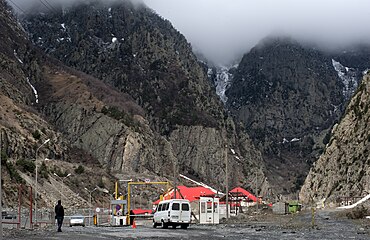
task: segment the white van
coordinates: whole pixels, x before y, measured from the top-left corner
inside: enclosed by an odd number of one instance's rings
[[[191,209],[189,200],[181,199],[173,199],[169,200],[165,200],[160,202],[159,203],[154,214],[153,221],[153,227],[162,226],[162,228],[168,228],[168,226],[173,226],[171,227],[175,228],[180,225],[182,229],[187,229],[191,221]]]

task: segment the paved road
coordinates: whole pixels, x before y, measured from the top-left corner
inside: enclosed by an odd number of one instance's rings
[[[250,221],[236,224],[204,225],[191,225],[188,230],[178,229],[160,229],[162,228],[153,229],[149,223],[145,225],[137,225],[136,229],[129,227],[64,227],[62,233],[57,233],[54,228],[39,230],[14,230],[10,232],[6,232],[7,236],[3,239],[24,239],[35,240],[48,239],[55,240],[74,239],[82,240],[95,239],[100,240],[111,239],[192,239],[207,240],[228,239],[232,240],[251,239],[325,239],[357,239],[361,240],[370,239],[370,231],[369,227],[357,224],[350,220],[346,219],[334,219],[330,213],[324,212],[317,214],[316,221],[318,227],[315,229],[310,228],[310,215],[307,213],[292,219],[288,222],[274,222],[273,224],[265,222],[256,222]]]

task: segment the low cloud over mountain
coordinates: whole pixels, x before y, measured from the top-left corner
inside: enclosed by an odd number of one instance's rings
[[[163,17],[170,20],[179,31],[183,33],[197,51],[202,52],[208,58],[218,63],[226,63],[253,47],[261,39],[268,35],[288,35],[306,41],[313,41],[325,46],[340,46],[356,42],[362,42],[370,40],[370,32],[365,30],[365,24],[370,21],[370,2],[365,0],[350,1],[342,0],[330,0],[326,1],[312,0],[297,1],[287,0],[273,1],[269,0],[253,1],[235,0],[231,1],[213,0],[132,0],[132,2],[139,3],[143,1]],[[59,3],[73,3],[81,0],[8,0],[14,7],[14,3],[26,12],[30,4],[51,5]]]

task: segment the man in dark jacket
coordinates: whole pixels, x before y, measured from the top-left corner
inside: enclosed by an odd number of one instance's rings
[[[63,223],[64,215],[64,209],[62,205],[61,204],[61,200],[58,200],[58,204],[55,207],[55,219],[57,219],[58,228],[58,232],[62,232],[61,228]]]

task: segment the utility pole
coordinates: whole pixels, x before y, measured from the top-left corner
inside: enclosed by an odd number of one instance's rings
[[[173,161],[173,165],[174,179],[174,199],[176,199],[177,183],[177,174],[176,170],[177,170],[175,161]]]
[[[255,177],[255,184],[256,198],[256,208],[258,211],[258,200],[259,202],[258,193],[258,185],[257,187],[258,178],[257,171],[254,173],[256,174]]]
[[[225,183],[226,187],[225,185],[226,199],[226,219],[230,218],[229,217],[229,200],[228,198],[229,196],[228,191],[229,193],[228,174],[228,159],[227,157],[228,153],[227,155],[228,149],[226,144],[225,149],[225,166],[226,164],[225,169]]]
[[[96,188],[95,188],[92,190],[91,191],[85,187],[84,189],[89,193],[89,225],[91,225],[91,219],[90,221],[91,216],[92,200],[92,193],[96,190],[98,189]]]
[[[48,139],[42,143],[37,149],[36,151],[35,162],[36,169],[34,170],[36,170],[35,179],[35,226],[38,226],[37,221],[37,187],[38,177],[38,173],[37,154],[39,150],[43,145],[47,144],[50,140],[51,139]]]
[[[63,177],[60,177],[58,174],[54,173],[52,174],[60,179],[58,180],[61,180],[61,185],[60,196],[60,200],[62,200],[62,194],[63,190],[64,182],[65,179],[72,175],[70,172],[67,176]]]

